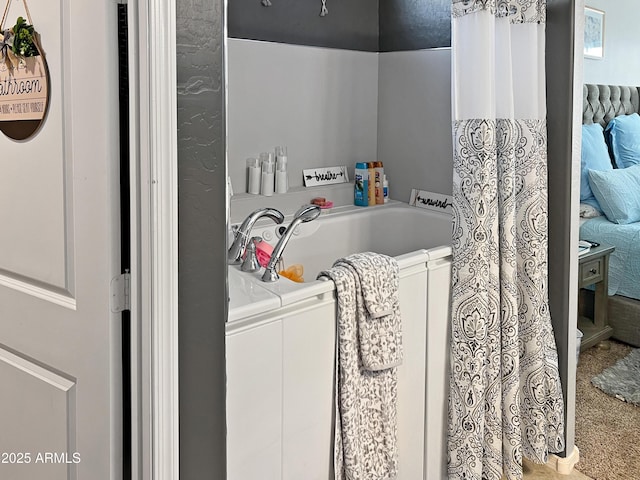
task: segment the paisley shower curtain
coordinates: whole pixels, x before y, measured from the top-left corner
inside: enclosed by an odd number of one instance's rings
[[[558,368],[558,357],[548,309],[546,119],[544,53],[545,9],[544,0],[452,0],[454,200],[451,351],[448,461],[449,479],[499,480],[503,473],[509,480],[522,478],[522,456],[540,464],[547,460],[548,452],[561,452],[564,447],[563,400]]]

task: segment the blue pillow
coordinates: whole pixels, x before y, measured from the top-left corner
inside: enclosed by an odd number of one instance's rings
[[[590,186],[604,213],[609,221],[620,224],[626,224],[640,221],[640,164],[623,169],[616,169],[608,171],[600,171],[592,170],[588,171]]]
[[[630,115],[623,115],[616,117],[610,121],[606,128],[608,138],[617,168],[626,168],[635,165],[640,164],[640,117],[637,112]]]
[[[582,125],[581,175],[580,194],[580,199],[581,203],[586,203],[601,211],[602,210],[592,192],[589,184],[588,171],[593,170],[603,171],[612,170],[613,168],[605,141],[602,125],[595,123],[588,125]]]

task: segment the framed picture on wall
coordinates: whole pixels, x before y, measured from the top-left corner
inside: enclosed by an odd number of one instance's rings
[[[590,7],[585,7],[584,45],[584,56],[587,58],[602,59],[604,55],[604,12]]]

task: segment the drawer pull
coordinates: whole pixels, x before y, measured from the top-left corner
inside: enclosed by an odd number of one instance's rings
[[[598,271],[594,268],[592,268],[588,271],[592,274],[596,274],[597,272]]]

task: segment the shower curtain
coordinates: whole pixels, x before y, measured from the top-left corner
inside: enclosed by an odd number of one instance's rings
[[[452,0],[452,21],[454,182],[451,355],[448,457],[449,479],[499,480],[503,473],[509,480],[522,478],[522,456],[540,464],[547,460],[548,452],[560,452],[564,449],[563,400],[558,368],[557,352],[548,309],[546,120],[544,59],[545,3],[539,0]]]

